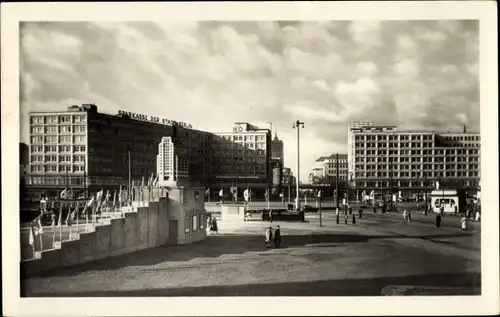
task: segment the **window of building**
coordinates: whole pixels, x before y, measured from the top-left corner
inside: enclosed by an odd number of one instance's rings
[[[71,133],[71,126],[60,126],[59,128],[59,132],[62,133]]]
[[[64,124],[71,123],[71,116],[69,115],[61,115],[59,118],[59,122]]]
[[[59,142],[62,143],[71,143],[71,136],[67,135],[63,135],[65,136],[59,136]]]
[[[86,121],[86,116],[84,115],[74,115],[74,122],[77,123],[81,123]]]
[[[41,145],[32,145],[31,147],[31,151],[32,153],[36,153],[43,152],[43,146]]]
[[[35,163],[36,162],[42,162],[44,161],[43,156],[44,155],[32,155],[31,158],[31,162]]]
[[[59,162],[71,162],[71,156],[69,155],[60,155],[59,158]]]
[[[44,137],[42,136],[31,136],[31,143],[34,144],[39,143],[43,143]]]
[[[74,143],[85,143],[86,141],[86,136],[78,135],[76,136],[74,136]]]
[[[43,116],[31,116],[31,120],[30,120],[32,124],[43,124],[44,122],[44,120]]]
[[[44,171],[44,169],[43,165],[31,165],[30,168],[31,172],[34,173],[40,173]]]
[[[45,168],[45,172],[49,172],[49,173],[53,172],[57,172],[57,165],[46,165]]]

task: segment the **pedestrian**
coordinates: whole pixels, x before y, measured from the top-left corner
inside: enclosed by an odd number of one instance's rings
[[[275,248],[280,248],[281,242],[281,237],[280,226],[278,225],[276,230],[274,232],[274,242]]]
[[[438,229],[441,225],[442,217],[441,219],[441,214],[439,213],[436,215],[435,224]]]
[[[273,219],[273,214],[272,210],[269,210],[269,222],[272,223]]]
[[[363,207],[360,207],[359,212],[359,217],[361,220],[363,212]]]
[[[407,220],[407,211],[405,208],[403,212],[404,221],[406,222]]]
[[[465,216],[461,218],[461,228],[464,232],[467,228],[467,219]]]
[[[355,225],[356,223],[355,215],[353,213],[352,218],[352,224]]]
[[[373,213],[376,213],[376,206],[373,206]]]
[[[408,222],[411,222],[411,210],[408,210],[407,214],[407,218]]]
[[[265,242],[269,249],[270,248],[273,246],[271,245],[272,241],[272,227],[268,227],[270,228],[266,229],[265,236]]]
[[[477,210],[475,216],[475,220],[476,222],[480,221],[480,212],[481,211]]]
[[[345,220],[345,224],[348,224],[348,216],[346,212],[344,216]]]
[[[218,226],[217,221],[215,217],[213,217],[212,220],[212,224],[211,231],[215,232],[218,236]]]
[[[349,215],[353,214],[352,213],[352,207],[349,207]]]

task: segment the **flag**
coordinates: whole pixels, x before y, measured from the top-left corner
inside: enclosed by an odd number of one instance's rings
[[[151,187],[153,186],[154,178],[154,173],[152,173],[150,178],[149,181],[149,182],[148,186]]]
[[[60,194],[60,198],[65,199],[68,197],[68,190],[65,188]]]
[[[93,195],[86,205],[87,207],[91,207],[94,203],[95,202],[95,198]]]
[[[105,202],[108,202],[109,201],[111,196],[109,190],[107,190],[105,198]]]
[[[145,186],[144,185],[144,176],[142,176],[141,179],[141,187]]]
[[[157,174],[153,182],[153,186],[156,187],[158,185],[159,177]]]
[[[68,214],[66,220],[66,225],[71,226],[72,222],[71,221],[71,210],[69,207]]]
[[[373,199],[374,197],[374,191],[373,189],[370,193],[370,198]]]
[[[35,239],[33,238],[35,238],[33,226],[30,226],[29,240],[29,244],[34,247]]]
[[[40,215],[38,218],[38,229],[37,227],[38,234],[43,234],[43,229],[41,217]]]
[[[122,186],[120,185],[118,196],[118,201],[120,205],[122,201]]]
[[[61,227],[62,225],[62,204],[60,204],[58,219],[58,226]]]
[[[210,195],[210,188],[208,188],[205,193],[207,196]]]
[[[223,189],[221,189],[219,193],[219,196],[222,197],[223,197]]]
[[[318,193],[318,198],[321,198],[321,190],[319,190]]]
[[[249,201],[250,192],[248,188],[244,191],[244,197],[247,202]]]
[[[269,189],[266,189],[265,192],[265,197],[268,198],[269,196]]]
[[[116,205],[116,190],[114,190],[113,195],[113,205],[111,206],[115,207]]]
[[[73,220],[77,218],[75,217],[78,217],[79,202],[77,202],[75,206],[75,208],[71,215],[71,219]]]
[[[96,198],[97,202],[100,202],[101,198],[102,199],[104,192],[102,188],[96,195]]]

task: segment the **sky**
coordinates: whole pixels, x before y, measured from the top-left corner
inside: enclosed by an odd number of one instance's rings
[[[244,121],[266,128],[270,121],[285,145],[285,165],[296,171],[297,145],[293,122],[298,119],[305,122],[305,128],[300,130],[300,178],[306,181],[316,158],[334,153],[347,153],[347,122],[352,121],[371,121],[375,123],[397,125],[401,129],[428,129],[461,131],[465,123],[470,130],[479,131],[479,26],[477,21],[440,20],[436,21],[280,21],[258,22],[140,22],[122,23],[36,22],[22,23],[20,29],[20,81],[21,141],[28,142],[27,112],[65,110],[68,105],[95,102],[100,112],[115,114],[120,110],[128,111],[190,123],[196,129],[214,132],[232,131],[233,122]]]

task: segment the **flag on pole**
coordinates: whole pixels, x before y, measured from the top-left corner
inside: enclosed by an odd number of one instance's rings
[[[120,185],[118,196],[118,201],[121,206],[122,200],[122,186]]]
[[[249,199],[249,195],[250,193],[248,187],[244,192],[244,197],[245,201],[247,201],[248,203]]]
[[[145,186],[144,185],[144,176],[142,176],[141,179],[141,187]]]
[[[35,236],[33,227],[31,224],[30,228],[29,239],[29,243],[32,247],[33,245],[33,250],[34,252],[35,244],[34,246],[35,240]]]
[[[79,202],[77,202],[73,211],[71,214],[71,219],[73,220],[77,219],[78,216]]]
[[[223,189],[221,189],[219,193],[219,196],[222,197],[223,197]]]
[[[205,193],[205,195],[209,196],[210,194],[210,188],[208,188]]]
[[[70,208],[68,208],[68,212],[66,220],[66,224],[67,226],[71,226],[72,222],[71,215],[72,213]]]
[[[98,202],[102,199],[104,192],[102,188],[98,193],[97,191],[96,197],[96,201]]]
[[[38,227],[37,229],[38,233],[39,234],[43,234],[43,227],[42,223],[41,216],[38,217],[38,223],[37,221]]]
[[[111,206],[115,207],[116,205],[116,197],[117,199],[116,195],[117,197],[116,190],[114,190],[113,193],[113,205]]]
[[[65,188],[60,194],[60,198],[65,199],[67,198],[68,194],[68,190]]]
[[[155,178],[154,177],[153,186],[156,187],[158,185],[159,177],[157,174]]]
[[[269,189],[266,189],[265,192],[265,198],[268,199],[269,197]]]
[[[318,198],[321,198],[321,190],[319,190],[318,193]]]

